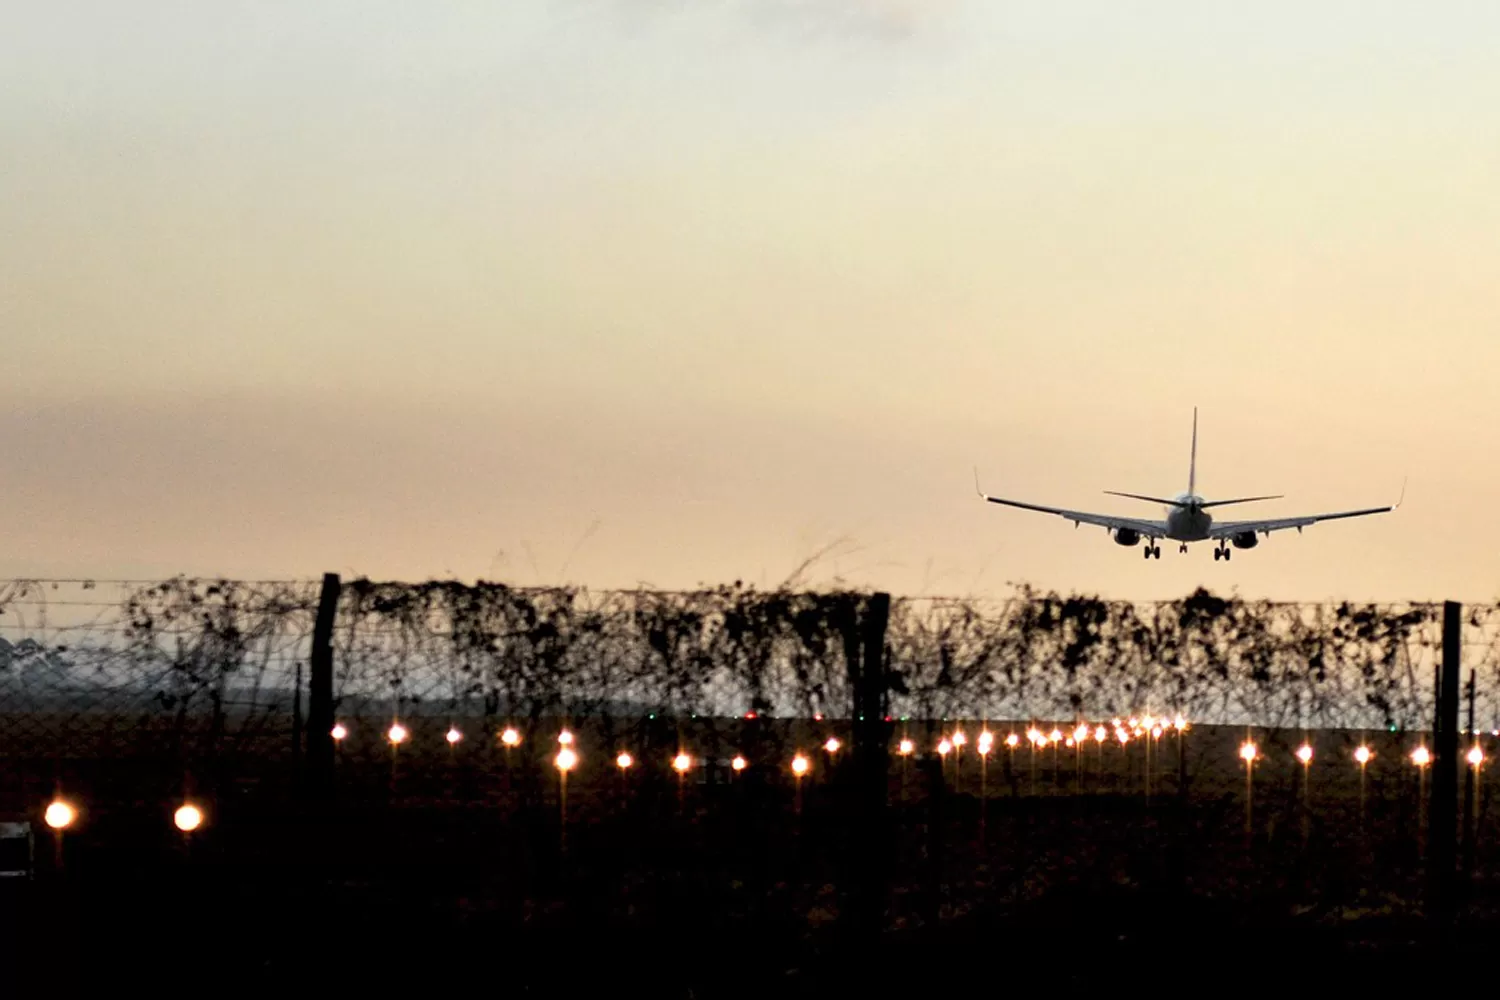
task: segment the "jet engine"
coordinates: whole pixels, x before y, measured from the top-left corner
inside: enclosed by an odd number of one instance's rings
[[[1117,528],[1114,533],[1114,541],[1118,544],[1124,546],[1133,546],[1139,543],[1140,539],[1140,533],[1134,529],[1122,528]]]
[[[1234,547],[1240,549],[1250,549],[1255,547],[1258,543],[1258,539],[1254,531],[1246,531],[1234,534],[1230,539]]]

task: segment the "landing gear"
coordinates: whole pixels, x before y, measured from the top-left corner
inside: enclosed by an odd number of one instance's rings
[[[1188,545],[1185,543],[1181,543],[1179,547],[1179,552],[1182,554],[1186,554],[1188,551]]]
[[[1216,562],[1221,558],[1227,561],[1230,559],[1231,551],[1228,547],[1216,548],[1214,552],[1214,558]]]
[[[1159,546],[1148,544],[1143,550],[1143,558],[1149,559],[1154,558],[1159,559],[1161,555],[1161,551]]]

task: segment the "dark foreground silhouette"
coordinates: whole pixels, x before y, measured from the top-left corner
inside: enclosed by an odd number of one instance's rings
[[[903,850],[921,863],[893,871],[890,914],[904,914],[877,935],[858,936],[840,913],[841,844],[827,816],[808,810],[801,856],[743,815],[702,823],[695,841],[663,817],[653,824],[579,826],[564,852],[547,823],[498,825],[465,811],[301,813],[237,824],[191,845],[112,838],[73,851],[58,870],[45,837],[38,842],[39,877],[0,886],[0,952],[7,983],[34,985],[64,996],[123,986],[158,985],[180,995],[238,993],[248,989],[418,989],[427,993],[480,987],[506,995],[711,997],[732,996],[951,995],[973,989],[1089,989],[1093,995],[1137,985],[1162,991],[1416,985],[1480,957],[1495,927],[1490,886],[1478,881],[1460,927],[1439,932],[1406,897],[1384,894],[1380,877],[1354,883],[1332,853],[1309,861],[1318,892],[1308,906],[1287,905],[1296,896],[1237,875],[1232,849],[1205,841],[1203,826],[1139,825],[1123,812],[1068,813],[1098,848],[1042,849],[1065,836],[1042,812],[1008,814],[996,804],[984,857],[962,853],[973,827],[959,802],[938,877],[918,846]],[[1046,857],[1044,873],[1016,864]],[[1277,879],[1302,877],[1281,863]],[[1249,860],[1271,860],[1272,845]]]

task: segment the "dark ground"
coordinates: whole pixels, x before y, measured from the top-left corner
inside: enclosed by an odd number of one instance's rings
[[[1471,898],[1457,927],[1442,933],[1422,915],[1426,881],[1421,788],[1399,745],[1380,746],[1364,806],[1346,747],[1327,744],[1306,806],[1301,771],[1283,745],[1257,773],[1252,836],[1245,837],[1244,780],[1232,757],[1237,733],[1226,733],[1188,788],[1167,768],[1148,801],[1140,772],[1119,755],[1117,773],[1061,770],[995,767],[981,804],[978,776],[911,760],[892,771],[884,933],[855,938],[847,914],[858,830],[845,783],[835,769],[807,779],[798,800],[782,765],[757,766],[732,780],[681,784],[662,766],[622,778],[606,766],[570,790],[565,846],[556,772],[547,767],[454,768],[442,761],[393,783],[389,762],[341,762],[337,805],[319,807],[291,792],[295,778],[277,770],[201,788],[210,822],[188,843],[167,822],[184,772],[121,761],[68,765],[60,781],[90,810],[65,841],[61,868],[49,833],[38,824],[36,879],[0,881],[0,995],[92,996],[145,984],[180,996],[369,989],[392,992],[482,989],[506,995],[671,997],[913,995],[1024,988],[1054,991],[1392,989],[1453,984],[1480,970],[1500,921],[1500,867],[1481,813]],[[3,786],[9,801],[45,803],[54,779],[42,771],[23,780],[13,767]]]
[[[855,940],[836,914],[843,897],[821,886],[839,874],[844,843],[814,808],[804,815],[805,854],[798,858],[754,828],[723,851],[708,846],[725,828],[687,837],[663,823],[652,837],[623,839],[624,825],[579,826],[566,855],[546,847],[557,828],[544,822],[500,825],[460,811],[346,812],[322,822],[308,815],[234,824],[235,835],[205,833],[198,844],[121,839],[76,845],[61,873],[53,867],[50,841],[38,840],[38,878],[0,886],[0,955],[6,984],[46,987],[51,996],[96,995],[100,989],[156,984],[179,995],[293,989],[464,989],[471,984],[510,995],[830,996],[861,986],[883,996],[985,989],[1303,989],[1419,986],[1481,962],[1497,922],[1468,920],[1466,928],[1436,935],[1410,897],[1385,891],[1396,882],[1381,876],[1331,890],[1316,858],[1299,876],[1271,842],[1240,858],[1194,814],[1139,827],[1121,802],[1113,814],[1063,801],[1021,814],[996,808],[985,831],[994,839],[981,859],[962,814],[949,827],[940,873],[909,843],[902,850],[918,863],[893,867],[892,914],[937,914],[926,927],[913,915],[875,939]],[[1087,851],[1060,844],[1063,819],[1111,846]],[[1238,864],[1277,870],[1274,880],[1247,879]]]
[[[374,894],[319,886],[271,893],[199,876],[150,885],[124,882],[93,892],[56,893],[36,884],[5,892],[5,982],[49,987],[52,996],[93,995],[101,989],[154,984],[184,996],[170,981],[190,982],[209,995],[275,987],[359,988],[404,985],[425,990],[480,984],[508,995],[650,995],[667,997],[830,996],[862,983],[884,995],[924,995],[974,987],[1112,990],[1140,986],[1176,991],[1227,988],[1286,991],[1313,988],[1407,988],[1443,981],[1487,955],[1487,934],[1471,931],[1436,937],[1418,921],[1369,916],[1343,925],[1302,923],[1241,906],[1128,889],[1066,892],[1014,914],[980,911],[933,929],[889,933],[877,942],[825,942],[817,956],[772,929],[725,932],[720,913],[685,908],[670,925],[631,929],[593,925],[526,929],[453,903],[437,907],[399,891]]]

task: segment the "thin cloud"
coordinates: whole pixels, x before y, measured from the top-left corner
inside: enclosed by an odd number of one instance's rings
[[[823,34],[869,37],[892,41],[900,41],[914,36],[928,24],[952,7],[950,0],[742,0],[739,6],[758,21],[768,25],[809,30]]]
[[[863,38],[891,41],[901,41],[912,37],[953,8],[955,0],[727,0],[711,5],[698,0],[603,0],[603,4],[631,18],[654,18],[689,12],[700,13],[708,8],[715,8],[763,28],[813,36]]]

